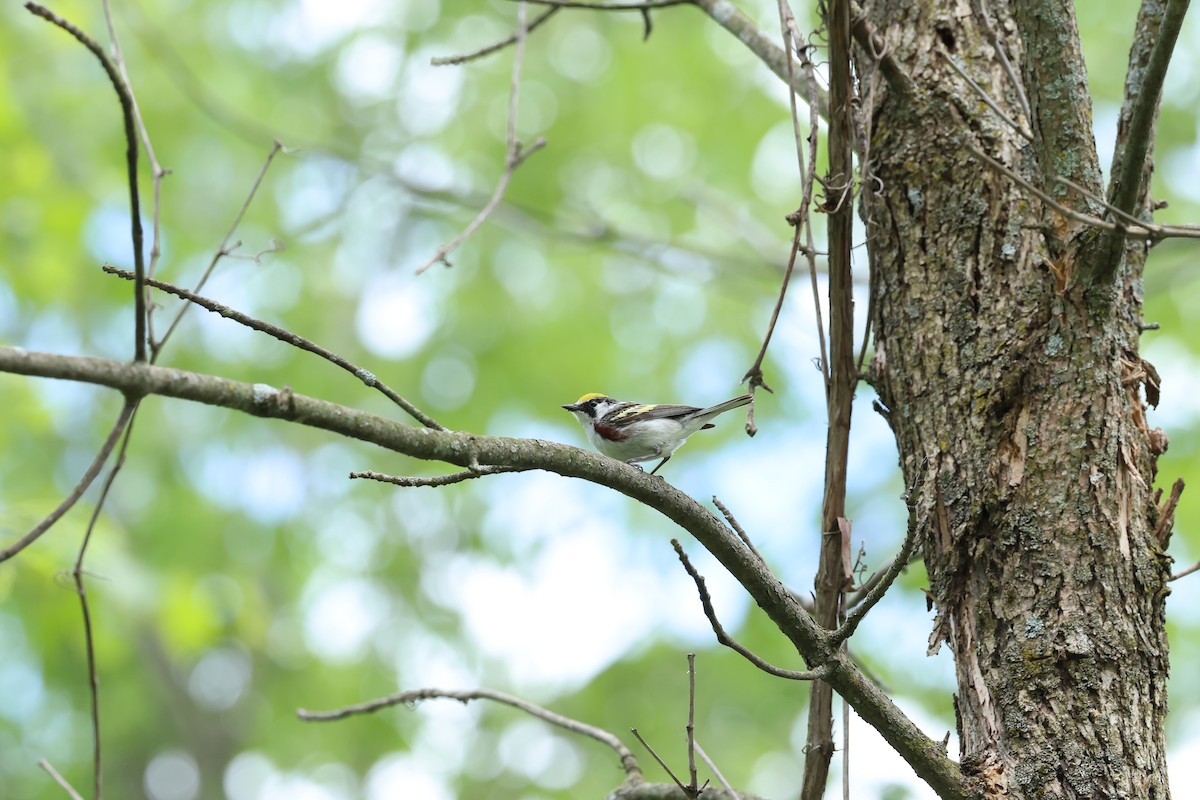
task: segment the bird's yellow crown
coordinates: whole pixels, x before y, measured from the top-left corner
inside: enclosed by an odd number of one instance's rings
[[[576,402],[576,405],[581,404],[591,399],[598,398],[607,397],[602,393],[593,392],[582,395]]]

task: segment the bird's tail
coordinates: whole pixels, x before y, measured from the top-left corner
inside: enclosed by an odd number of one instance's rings
[[[705,420],[713,418],[727,411],[749,404],[752,400],[752,394],[746,394],[704,409],[696,414],[696,418],[705,419]]]

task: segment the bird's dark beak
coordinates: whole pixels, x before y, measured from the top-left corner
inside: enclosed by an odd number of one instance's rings
[[[563,409],[574,412],[580,409],[578,404],[566,404],[561,406]]]

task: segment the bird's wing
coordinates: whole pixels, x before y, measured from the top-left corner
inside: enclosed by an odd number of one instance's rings
[[[605,420],[625,424],[656,419],[683,417],[700,410],[696,407],[684,405],[664,404],[641,404],[631,403],[615,409],[605,416]]]

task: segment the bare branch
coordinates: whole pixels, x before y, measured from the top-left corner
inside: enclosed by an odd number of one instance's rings
[[[695,745],[695,694],[696,684],[695,661],[695,653],[687,653],[689,687],[688,698],[688,720],[686,725],[687,755],[689,771],[689,787],[694,792],[698,787],[698,780],[695,757],[696,752]]]
[[[127,399],[105,441],[82,477],[65,499],[47,516],[16,542],[0,551],[0,563],[8,560],[23,550],[35,541],[59,520],[68,511],[75,505],[97,477],[129,422],[137,403]]]
[[[1126,136],[1114,155],[1108,194],[1113,205],[1126,214],[1134,214],[1147,180],[1146,159],[1151,147],[1155,122],[1163,83],[1190,0],[1166,0],[1166,10],[1157,25],[1140,13],[1137,28],[1139,35],[1153,36],[1153,44],[1145,64],[1138,63],[1139,49],[1136,42],[1126,83],[1126,97],[1120,120]],[[1111,229],[1101,250],[1103,261],[1093,269],[1097,278],[1104,281],[1112,276],[1122,259],[1127,230],[1123,225]]]
[[[689,792],[688,787],[684,785],[662,758],[657,753],[642,736],[636,728],[631,728],[630,731],[668,775],[684,795],[685,798],[695,798],[695,792]]]
[[[1145,222],[1125,212],[1108,202],[1104,197],[1061,175],[1055,175],[1054,180],[1067,186],[1103,208],[1129,225],[1138,228],[1145,226]]]
[[[566,8],[606,11],[638,11],[682,5],[692,4],[695,0],[640,0],[636,2],[616,2],[612,3],[596,2],[587,2],[583,0],[518,0],[518,2],[529,2],[535,5],[550,6],[557,9]]]
[[[717,618],[705,580],[699,573],[691,562],[677,539],[672,539],[671,542],[682,564],[697,586],[704,612],[709,621],[719,643],[734,650],[760,669],[772,675],[790,680],[808,681],[820,678],[826,673],[822,666],[810,671],[797,671],[780,668],[767,662],[729,636]]]
[[[515,35],[515,49],[509,97],[508,122],[506,136],[506,156],[504,170],[489,201],[460,234],[450,241],[438,247],[434,255],[415,270],[416,274],[421,274],[437,263],[442,263],[449,267],[448,255],[469,238],[491,215],[502,200],[515,171],[528,157],[546,145],[546,140],[539,136],[529,148],[523,148],[516,135],[516,125],[519,103],[521,75],[528,29],[526,22],[526,0],[518,0],[518,23]]]
[[[994,24],[986,0],[975,0],[972,4],[976,19],[987,34],[995,53],[1003,68],[1016,95],[1024,117],[1027,121],[1033,119],[1031,108],[1022,82],[1018,77]]]
[[[1062,215],[1102,230],[1112,232],[1120,229],[1125,237],[1155,241],[1167,238],[1181,238],[1196,239],[1200,238],[1200,226],[1163,226],[1141,221],[1137,226],[1116,223],[1098,218],[1071,208],[1062,204],[1008,167],[972,146],[968,145],[966,149],[986,165],[1013,181]],[[1059,175],[1055,179],[1067,185],[1075,187]]]
[[[360,714],[366,714],[398,705],[414,706],[419,702],[430,699],[454,699],[465,704],[472,700],[489,700],[513,707],[539,719],[564,729],[593,739],[613,749],[618,755],[626,775],[632,779],[641,779],[642,773],[635,757],[614,734],[591,725],[563,716],[525,700],[490,689],[451,691],[426,688],[396,694],[329,712],[319,712],[297,709],[297,716],[304,721],[333,721]]]
[[[232,252],[231,241],[247,211],[276,155],[285,148],[277,139],[272,144],[267,156],[248,193],[213,257],[192,291],[198,294],[207,282],[220,260]],[[155,361],[188,310],[189,306],[184,304],[179,310],[161,339],[156,342],[151,342],[152,361]],[[177,292],[171,291],[178,296],[184,297]]]
[[[943,48],[939,47],[935,52],[958,74],[995,114],[1026,140],[1033,141],[1033,135],[1004,112],[985,90],[965,72]]]
[[[440,487],[495,474],[524,471],[514,467],[481,467],[474,469],[445,475],[431,476],[401,476],[391,475],[374,471],[358,471],[349,473],[350,479],[367,479],[391,484],[404,487]]]
[[[859,379],[854,360],[853,297],[853,205],[850,201],[854,174],[854,108],[858,98],[851,64],[852,22],[850,0],[831,0],[823,6],[829,44],[830,108],[828,138],[828,176],[824,183],[824,208],[828,216],[828,252],[829,365],[826,384],[827,438],[817,573],[814,582],[813,621],[829,630],[837,626],[850,576],[847,554],[850,535],[845,506],[853,396]],[[824,796],[833,750],[832,685],[818,680],[810,685],[804,766],[800,795],[801,800],[817,800]],[[835,649],[841,643],[830,641]]]
[[[734,531],[746,546],[759,560],[765,564],[765,561],[754,546],[748,535],[729,509],[714,495],[712,499],[715,506],[719,509],[726,520]]]
[[[93,747],[94,800],[102,800],[103,794],[102,788],[103,782],[99,682],[96,664],[95,645],[90,611],[84,579],[86,573],[83,562],[95,528],[116,478],[124,466],[139,405],[135,403],[129,423],[126,427],[116,458],[103,485],[88,522],[72,573],[76,591],[80,600],[85,646],[89,692],[90,696]]]
[[[257,331],[267,334],[280,341],[319,356],[354,375],[366,385],[377,390],[426,427],[438,430],[446,429],[380,380],[371,372],[299,335],[277,326],[254,318],[192,292],[162,281],[147,279],[146,284],[179,297],[193,304]],[[129,280],[133,277],[130,272],[106,264],[102,269],[107,273]],[[176,320],[182,316],[182,311]]]
[[[915,499],[910,499],[910,518],[907,532],[899,554],[892,561],[882,576],[847,615],[846,619],[833,634],[833,643],[845,642],[854,632],[865,616],[882,597],[909,562],[915,548],[918,528],[915,517]]]
[[[128,90],[136,123],[151,166],[153,179],[153,203],[150,260],[146,270],[147,276],[153,276],[161,251],[160,221],[161,217],[161,187],[163,178],[171,172],[159,163],[148,130],[142,117],[132,83],[125,65],[123,53],[117,33],[109,0],[103,0],[102,4],[112,49],[112,59],[120,74]],[[148,315],[147,324],[149,329],[151,320]],[[152,339],[152,328],[149,333]]]
[[[49,774],[56,783],[74,800],[85,800],[56,769],[45,759],[39,759],[37,763],[39,767]]]
[[[76,26],[36,3],[26,2],[25,9],[69,33],[89,50],[99,60],[119,98],[124,122],[124,131],[127,144],[126,159],[128,184],[130,199],[131,235],[135,268],[135,361],[146,361],[146,321],[145,272],[143,248],[143,236],[138,185],[137,155],[138,149],[133,97],[117,69],[104,52],[102,47]]]
[[[703,749],[698,741],[693,741],[694,747],[697,753],[725,790],[733,796],[737,797],[737,792],[717,767],[714,762]]]
[[[788,53],[757,27],[754,22],[728,0],[692,0],[692,2],[720,26],[733,35],[752,52],[778,77],[791,87],[793,92],[805,98],[813,108],[814,115],[826,115],[828,110],[828,95],[819,85],[810,71],[797,75],[790,75],[787,67]]]
[[[514,33],[513,35],[503,40],[464,54],[444,57],[435,57],[431,59],[431,64],[435,66],[454,65],[459,65],[488,56],[518,41],[518,35]],[[526,34],[531,33],[561,9],[558,7],[551,7],[531,22],[526,29]]]
[[[1182,570],[1171,575],[1169,581],[1174,581],[1195,573],[1200,570],[1200,561],[1199,561]]]
[[[415,427],[359,410],[261,384],[252,385],[213,376],[144,364],[129,364],[107,359],[56,355],[0,346],[0,372],[100,384],[139,397],[155,394],[237,410],[254,416],[290,421],[422,459],[442,461],[464,467],[488,465],[541,469],[608,487],[655,510],[693,535],[735,578],[807,661],[827,665],[823,676],[944,800],[970,800],[971,792],[960,767],[889,700],[844,653],[828,646],[829,632],[820,629],[791,594],[720,518],[666,481],[632,469],[615,460],[576,447],[539,440],[477,435]]]

